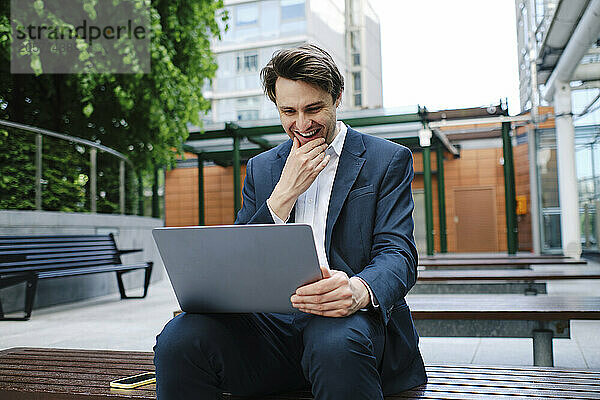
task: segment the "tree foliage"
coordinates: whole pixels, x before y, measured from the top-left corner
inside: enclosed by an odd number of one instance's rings
[[[44,74],[44,59],[37,60],[31,55],[32,74],[10,74],[11,42],[10,12],[8,2],[0,3],[0,118],[40,127],[101,143],[126,155],[134,164],[134,172],[128,165],[129,173],[146,175],[157,166],[172,165],[188,135],[187,124],[200,125],[200,116],[209,109],[210,103],[202,97],[202,88],[205,82],[213,77],[217,68],[210,46],[211,39],[221,35],[218,20],[226,21],[227,17],[221,0],[151,0],[149,9],[151,73],[121,74],[93,73],[71,74]],[[44,138],[43,178],[44,182],[43,208],[68,211],[90,209],[85,193],[88,189],[89,149],[56,139]],[[33,208],[35,135],[7,129],[0,131],[0,208]],[[118,159],[111,156],[99,157],[98,193],[105,192],[105,197],[99,198],[99,211],[118,210]],[[107,4],[96,0],[74,0],[92,17],[96,9]],[[134,63],[131,54],[123,54],[124,62]],[[86,46],[77,47],[83,55],[87,52]],[[148,0],[129,0],[144,3]],[[45,1],[37,0],[42,6]]]

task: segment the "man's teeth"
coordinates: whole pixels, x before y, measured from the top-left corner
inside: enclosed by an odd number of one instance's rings
[[[304,133],[297,131],[295,132],[297,133],[301,136],[307,138],[311,137],[312,136],[319,131],[320,128],[319,128],[312,130],[305,133]]]

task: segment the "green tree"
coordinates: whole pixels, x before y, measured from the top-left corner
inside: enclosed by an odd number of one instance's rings
[[[135,174],[147,175],[156,166],[172,165],[188,135],[187,123],[200,124],[200,117],[211,105],[201,94],[203,84],[213,77],[217,68],[210,46],[211,38],[220,38],[219,19],[225,22],[227,18],[222,1],[152,0],[149,9],[151,71],[147,74],[116,74],[96,73],[74,74],[44,74],[44,58],[31,56],[32,74],[10,74],[10,19],[8,2],[0,3],[0,117],[6,119],[49,129],[95,141],[125,154],[135,164]],[[80,146],[55,139],[44,139],[44,185],[43,208],[70,211],[89,209],[89,202],[86,198],[89,166],[88,148],[82,154]],[[25,176],[33,176],[34,135],[9,130],[0,131],[0,153],[12,155],[0,158],[0,208],[32,208],[34,180]],[[98,193],[104,192],[106,196],[98,199],[98,210],[106,212],[118,210],[118,161],[115,157],[99,155]],[[77,0],[91,17],[97,8],[106,4],[92,0]],[[135,63],[135,54],[124,53],[122,62]],[[85,59],[89,49],[83,45],[79,50]],[[49,21],[57,20],[53,15],[42,15]],[[135,2],[147,3],[145,0],[130,0]],[[122,48],[124,43],[114,43]],[[136,192],[130,189],[129,196]]]

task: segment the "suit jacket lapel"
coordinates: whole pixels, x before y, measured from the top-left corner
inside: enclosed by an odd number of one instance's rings
[[[325,239],[325,249],[328,260],[329,255],[332,231],[346,198],[356,179],[365,161],[361,156],[365,151],[365,147],[360,134],[355,130],[348,128],[342,152],[338,164],[330,199],[326,224]]]
[[[278,153],[275,161],[272,165],[272,171],[271,169],[272,177],[272,185],[271,190],[274,189],[275,185],[279,182],[283,168],[285,164],[291,150],[292,145],[292,141],[290,140],[283,145]]]

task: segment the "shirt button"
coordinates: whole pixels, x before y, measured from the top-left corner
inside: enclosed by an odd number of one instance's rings
[[[309,204],[312,204],[313,202],[312,198],[311,200],[310,198],[308,201]]]

